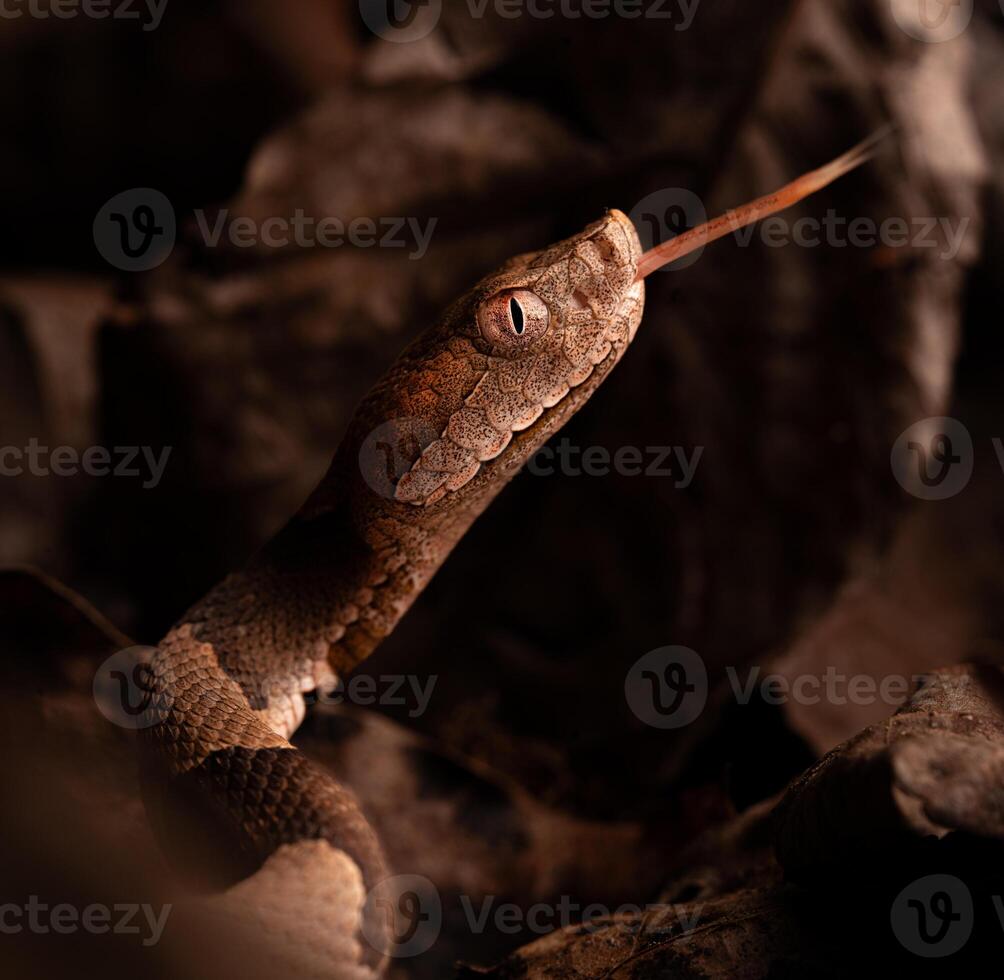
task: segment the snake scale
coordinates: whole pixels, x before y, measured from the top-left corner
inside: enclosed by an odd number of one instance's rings
[[[168,856],[202,886],[241,894],[253,906],[293,917],[284,941],[309,947],[336,933],[339,942],[317,952],[301,975],[373,976],[385,961],[393,924],[367,896],[388,874],[380,843],[349,792],[289,742],[304,715],[307,692],[332,689],[388,635],[473,522],[528,460],[588,400],[623,355],[641,323],[645,277],[651,270],[731,231],[791,205],[863,162],[874,139],[770,194],[644,253],[633,224],[615,209],[581,232],[544,250],[515,257],[471,288],[407,348],[359,405],[326,475],[298,513],[242,570],[226,578],[188,611],[161,642],[148,668],[148,725],[143,732],[141,772],[148,815]],[[392,483],[381,489],[382,456],[367,449],[376,431],[403,456]]]

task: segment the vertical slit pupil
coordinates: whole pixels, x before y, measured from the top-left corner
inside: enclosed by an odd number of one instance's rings
[[[521,306],[515,297],[511,297],[509,303],[510,314],[514,329],[517,335],[521,335],[524,330],[524,314]]]

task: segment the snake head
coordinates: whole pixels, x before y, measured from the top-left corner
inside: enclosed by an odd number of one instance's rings
[[[636,279],[641,247],[632,223],[621,211],[613,210],[575,236],[540,251],[517,256],[478,284],[444,313],[444,317],[405,352],[376,395],[378,401],[393,393],[393,411],[385,405],[382,416],[419,420],[424,437],[406,460],[393,491],[396,502],[422,507],[449,506],[450,501],[499,484],[498,476],[510,477],[583,404],[622,355],[637,330],[643,310],[644,284]]]

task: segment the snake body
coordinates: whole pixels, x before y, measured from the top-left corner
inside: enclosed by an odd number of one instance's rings
[[[333,687],[386,637],[470,526],[521,467],[588,399],[622,356],[637,330],[643,312],[644,284],[636,278],[641,248],[630,220],[613,210],[580,233],[545,250],[516,257],[464,294],[402,354],[359,406],[324,479],[290,522],[244,569],[227,577],[191,608],[162,640],[150,665],[150,725],[144,732],[143,778],[148,814],[171,858],[212,889],[251,890],[285,901],[312,894],[304,931],[348,929],[341,974],[379,969],[386,951],[372,937],[388,927],[364,896],[388,874],[379,842],[349,792],[289,743],[305,712],[304,694]],[[383,491],[380,452],[371,451],[375,432],[392,445],[400,465]],[[495,587],[487,566],[486,588]]]

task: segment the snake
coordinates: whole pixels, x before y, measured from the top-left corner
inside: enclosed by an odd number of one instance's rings
[[[632,220],[615,208],[577,234],[544,249],[516,256],[470,288],[404,350],[357,407],[324,477],[297,513],[242,569],[229,575],[192,606],[160,641],[147,667],[147,723],[141,732],[141,777],[148,818],[171,862],[201,889],[240,896],[241,908],[289,920],[286,945],[320,946],[303,975],[361,977],[379,975],[393,946],[393,923],[373,894],[391,876],[380,842],[350,791],[291,744],[312,692],[331,691],[390,633],[470,527],[534,454],[588,401],[625,354],[643,318],[646,274],[717,237],[799,200],[864,160],[862,146],[761,199],[644,252]],[[485,563],[486,588],[492,588],[490,560]]]

